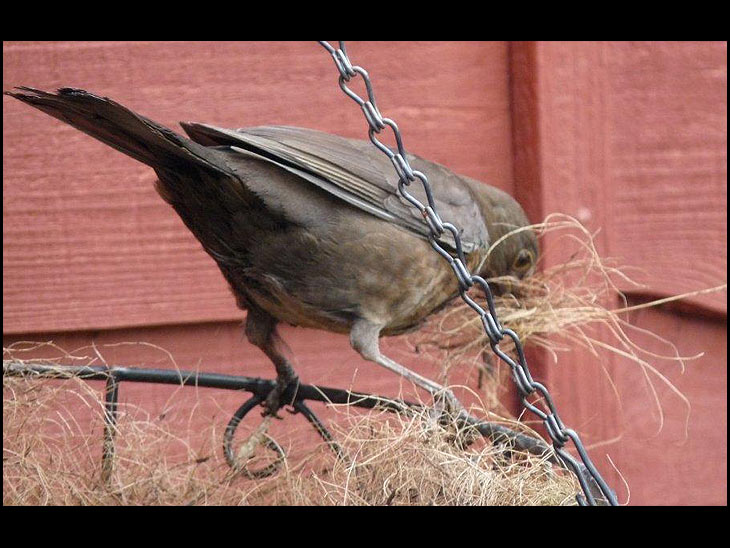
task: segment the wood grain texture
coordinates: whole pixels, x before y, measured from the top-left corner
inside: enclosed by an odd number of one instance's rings
[[[542,188],[544,214],[556,211],[572,214],[593,230],[600,229],[599,242],[604,254],[643,271],[633,275],[645,288],[622,284],[623,289],[669,296],[720,285],[727,282],[727,142],[726,138],[727,98],[726,43],[622,43],[544,43],[537,48],[539,108],[537,115],[541,167],[547,188]],[[716,312],[727,313],[727,294],[722,292],[690,298],[691,302]]]
[[[596,241],[602,257],[617,257],[622,264],[642,269],[643,289],[621,284],[642,302],[645,294],[658,298],[726,283],[726,45],[722,43],[538,43],[512,43],[511,53],[516,195],[533,181],[541,190],[526,203],[530,216],[541,217],[554,211],[572,214],[593,231],[600,229]],[[613,356],[600,362],[589,351],[573,350],[553,366],[544,355],[534,354],[531,366],[550,388],[564,422],[579,432],[599,469],[625,502],[628,495],[608,456],[629,483],[631,504],[726,504],[726,321],[726,292],[689,299],[690,314],[679,313],[675,307],[634,315],[630,321],[673,342],[682,357],[705,352],[703,357],[689,363],[683,376],[675,365],[649,356],[648,361],[677,385],[692,403],[688,432],[684,431],[688,412],[683,403],[655,378],[665,415],[663,430],[656,435],[659,420],[642,372],[632,361]],[[649,350],[670,355],[672,348],[633,332],[636,342]],[[556,254],[546,262],[555,265]]]
[[[606,46],[606,72],[610,85],[608,130],[610,207],[611,229],[611,254],[631,260],[640,259],[647,272],[640,281],[648,284],[650,290],[660,289],[666,293],[681,293],[722,284],[727,281],[727,60],[726,43],[622,43]],[[727,312],[727,293],[716,293],[694,298],[694,302],[718,312]]]
[[[241,317],[215,264],[153,188],[154,172],[83,134],[8,97],[3,97],[3,238],[4,333],[57,331],[232,320]],[[4,42],[3,89],[22,84],[51,90],[61,86],[79,87],[105,95],[171,128],[181,119],[232,127],[274,124],[298,125],[366,139],[368,128],[359,108],[340,91],[332,58],[316,43],[182,42]],[[409,43],[352,43],[347,48],[353,59],[367,68],[375,85],[378,103],[384,114],[395,119],[403,132],[408,150],[448,165],[454,170],[511,190],[512,168],[506,44],[499,42]]]
[[[684,356],[702,356],[685,362],[685,371],[678,364],[656,359],[649,360],[683,395],[687,401],[682,399],[667,385],[652,375],[646,377],[636,365],[625,362],[615,364],[609,371],[621,398],[612,405],[620,405],[620,420],[611,425],[613,438],[619,438],[618,443],[606,445],[600,450],[610,455],[631,491],[631,505],[727,505],[727,330],[725,321],[676,312],[672,308],[638,310],[630,314],[630,324],[651,331],[676,345]],[[645,350],[666,355],[672,351],[667,344],[650,337],[637,335],[635,339]],[[612,481],[619,491],[624,491],[621,480],[614,471]],[[655,385],[658,401],[656,405],[648,379]]]

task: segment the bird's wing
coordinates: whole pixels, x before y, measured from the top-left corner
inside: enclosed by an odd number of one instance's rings
[[[397,187],[398,179],[390,160],[369,142],[344,138],[313,130],[282,126],[253,127],[234,130],[196,123],[181,123],[184,129],[192,140],[207,146],[227,146],[257,155],[299,176],[308,182],[360,209],[385,220],[395,223],[424,238],[429,236],[430,232],[420,213],[401,196]],[[487,245],[489,240],[487,230],[479,209],[468,187],[461,178],[443,166],[409,154],[408,159],[413,168],[426,174],[432,187],[436,208],[443,221],[451,222],[461,228],[462,249],[467,253]],[[420,183],[415,182],[407,190],[422,203],[428,204]],[[453,248],[453,238],[447,230],[442,237],[442,241]]]

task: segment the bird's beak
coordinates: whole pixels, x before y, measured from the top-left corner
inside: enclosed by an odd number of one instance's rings
[[[517,286],[517,279],[511,276],[503,276],[495,280],[490,281],[489,285],[493,295],[496,296],[502,296],[509,293],[513,293],[513,292]]]
[[[521,283],[521,279],[519,277],[511,275],[506,275],[488,282],[494,296],[504,296],[510,294],[519,299],[520,297],[525,296],[525,284]]]

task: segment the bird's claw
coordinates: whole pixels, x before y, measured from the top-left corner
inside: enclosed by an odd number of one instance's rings
[[[464,421],[469,415],[465,408],[452,392],[447,390],[447,391],[436,394],[434,400],[434,405],[430,410],[429,414],[431,419],[445,429],[451,432],[447,439],[462,449],[465,449],[474,442],[477,438],[473,429],[464,427]]]
[[[459,416],[466,413],[465,408],[449,389],[434,395],[434,405],[431,409],[429,414],[435,421],[444,426],[453,422]]]
[[[278,413],[279,409],[283,406],[280,401],[281,394],[274,394],[279,391],[275,387],[275,389],[271,391],[265,400],[261,404],[263,408],[260,416],[264,417],[270,416],[275,419],[282,420],[284,419]]]
[[[290,385],[298,382],[298,378],[294,377],[293,379],[282,380],[278,379],[275,387],[270,391],[265,400],[261,404],[263,408],[262,415],[264,417],[270,416],[279,420],[283,420],[283,418],[278,414],[279,410],[285,406],[288,402],[281,402],[281,398]],[[293,413],[297,411],[289,411]]]

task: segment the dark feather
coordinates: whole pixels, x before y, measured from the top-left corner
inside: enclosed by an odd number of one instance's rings
[[[375,216],[397,224],[426,239],[430,233],[419,212],[398,193],[398,179],[391,161],[369,142],[344,138],[313,130],[283,126],[272,126],[245,128],[235,130],[188,122],[180,124],[192,140],[207,146],[228,146],[262,156],[271,162],[299,176],[329,193]],[[484,220],[469,188],[463,179],[442,166],[413,155],[407,155],[413,169],[426,173],[432,186],[437,210],[445,222],[457,220],[462,229],[461,236],[464,250],[467,254],[476,248],[487,246],[489,239]],[[416,180],[407,190],[423,203],[428,204],[420,183]],[[453,247],[454,243],[450,233],[444,232],[443,241]]]

